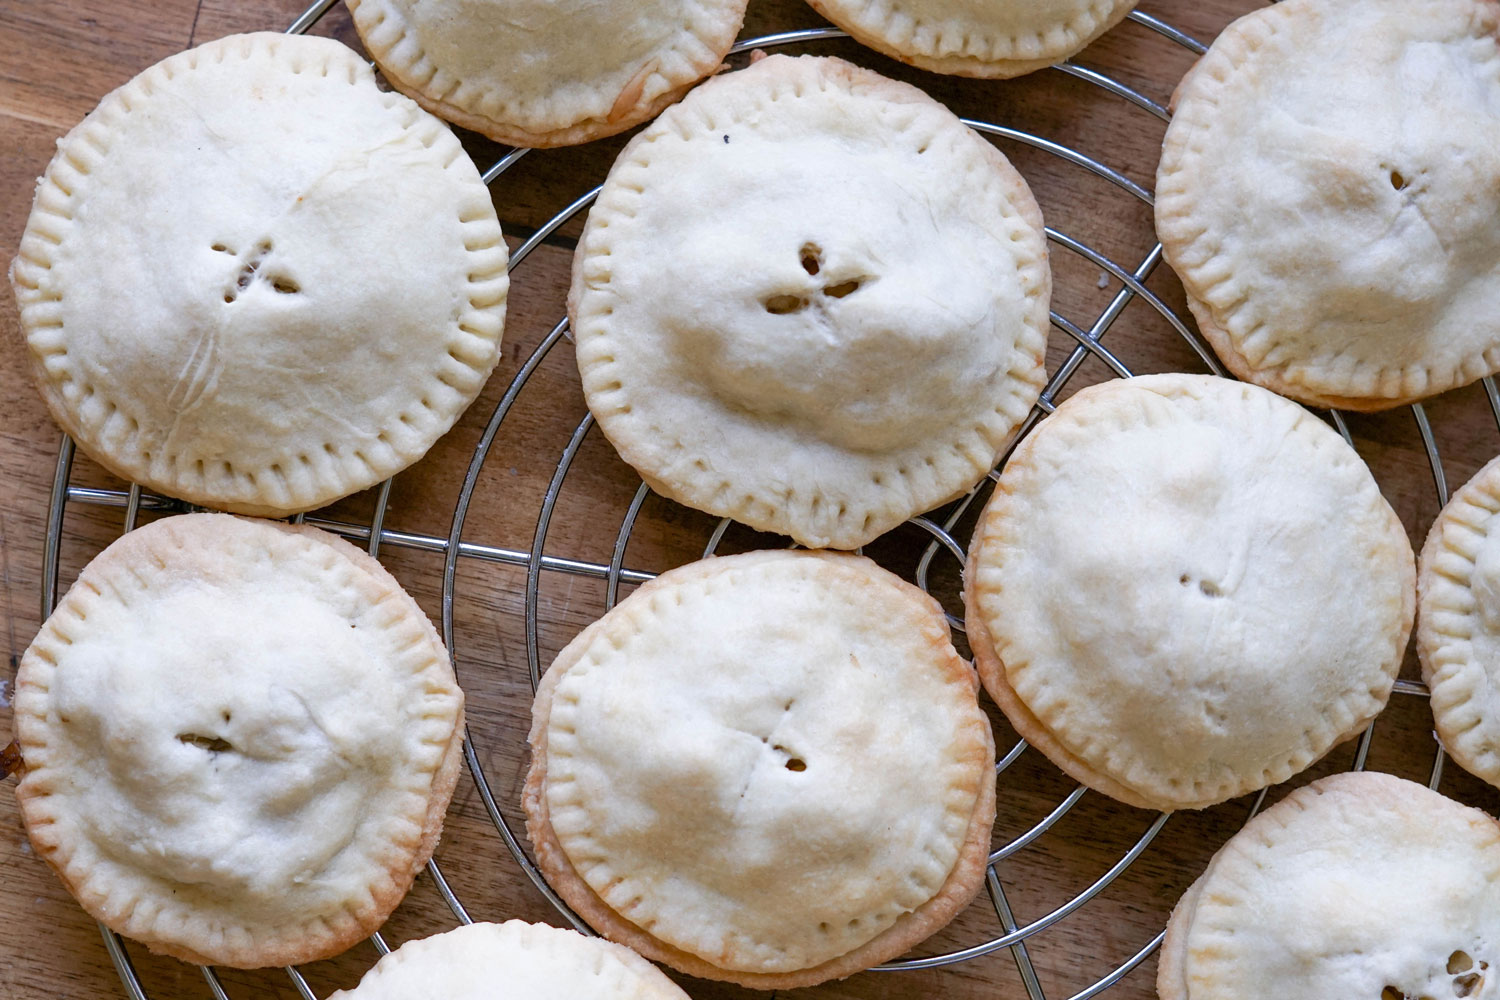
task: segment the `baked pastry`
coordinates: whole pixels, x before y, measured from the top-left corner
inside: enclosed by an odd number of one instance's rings
[[[115,474],[196,504],[256,515],[312,509],[387,478],[420,458],[478,393],[497,360],[507,286],[507,254],[487,189],[448,127],[399,95],[383,93],[358,55],[332,40],[267,33],[226,37],[168,58],[114,91],[64,139],[42,179],[11,273],[34,376],[54,419],[93,457]]]
[[[1462,998],[1492,1000],[1500,989],[1500,824],[1480,810],[1467,807],[1412,782],[1376,772],[1337,774],[1297,790],[1256,817],[1224,846],[1173,911],[1158,965],[1157,987],[1161,1000],[1239,1000],[1250,997],[1276,997],[1284,1000]]]
[[[1473,774],[1500,788],[1500,519],[1500,461],[1491,461],[1452,497],[1433,524],[1419,559],[1417,648],[1439,738],[1453,759]]]
[[[193,513],[154,522],[117,540],[86,567],[23,656],[17,677],[13,716],[26,772],[16,791],[31,843],[91,915],[155,951],[191,961],[247,968],[301,963],[331,956],[372,933],[398,904],[436,845],[459,766],[463,699],[444,648],[423,612],[375,560],[335,537],[309,527]]]
[[[504,143],[532,147],[571,145],[615,134],[653,117],[700,80],[719,69],[742,24],[747,0],[656,0],[604,3],[561,0],[348,0],[355,27],[385,76],[401,91],[438,116]]]
[[[631,141],[615,163],[588,220],[577,251],[569,307],[586,402],[607,438],[655,491],[690,506],[790,536],[805,546],[851,549],[968,489],[985,474],[1041,392],[1051,279],[1041,217],[1027,186],[999,152],[921,91],[835,59],[773,56],[705,83]]]
[[[1123,19],[1135,5],[1135,0],[962,0],[808,0],[811,6],[861,43],[894,58],[929,71],[983,78],[1009,78],[1042,69],[1078,52]]]
[[[1289,0],[1256,10],[1228,27],[1179,86],[1157,177],[1156,225],[1167,259],[1182,279],[1199,326],[1225,364],[1239,376],[1311,405],[1374,411],[1417,400],[1500,371],[1500,5],[1491,0]]]
[[[603,935],[687,973],[764,989],[793,988],[849,975],[901,953],[948,922],[982,885],[994,812],[993,741],[977,700],[977,679],[952,646],[946,621],[936,601],[859,556],[781,550],[710,559],[670,571],[639,589],[564,648],[545,675],[533,709],[532,761],[522,798],[539,867],[560,896]]]
[[[328,1000],[590,1000],[688,1000],[687,995],[652,964],[621,945],[555,927],[512,920],[502,924],[476,923],[405,944],[379,960],[352,990],[335,992]]]
[[[1203,375],[1166,374],[1111,381],[1081,390],[1058,407],[1013,453],[975,530],[966,573],[966,625],[983,683],[1019,733],[1072,777],[1127,804],[1156,809],[1200,808],[1286,779],[1363,729],[1385,705],[1411,630],[1415,599],[1413,555],[1404,530],[1356,452],[1309,411],[1256,387]]]

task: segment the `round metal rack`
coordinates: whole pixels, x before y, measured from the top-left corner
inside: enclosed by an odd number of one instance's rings
[[[609,564],[595,563],[549,555],[545,547],[564,480],[594,422],[586,415],[577,425],[559,459],[540,506],[530,550],[513,550],[464,539],[470,504],[496,436],[543,360],[569,337],[566,316],[557,322],[516,372],[485,427],[467,468],[447,537],[402,532],[384,526],[391,482],[380,487],[370,522],[361,524],[309,516],[296,519],[364,544],[373,557],[386,545],[442,553],[442,637],[455,658],[454,610],[459,560],[470,560],[524,569],[525,647],[533,689],[543,668],[539,652],[539,590],[543,572],[605,581],[607,608],[616,604],[621,584],[639,584],[652,575],[625,567],[626,549],[649,490],[641,484],[618,527]],[[1009,949],[1030,1000],[1047,1000],[1027,951],[1027,942],[1088,904],[1146,852],[1170,816],[1164,812],[1148,823],[1133,844],[1086,888],[1048,913],[1022,921],[1012,910],[1000,872],[1007,859],[1036,843],[1079,803],[1087,791],[1081,784],[1060,800],[1038,823],[991,851],[985,885],[1003,934],[947,953],[886,963],[879,969],[895,971],[946,966]],[[1074,344],[1068,357],[1052,375],[1017,439],[1053,410],[1053,402],[1088,357],[1099,360],[1118,378],[1133,374],[1105,338],[1126,307],[1138,299],[1168,323],[1212,373],[1226,372],[1190,326],[1145,285],[1163,259],[1159,242],[1129,267],[1066,233],[1049,227],[1046,234],[1053,247],[1087,261],[1120,285],[1105,308],[1085,325],[1053,311],[1051,324]],[[124,530],[132,530],[141,511],[182,511],[190,508],[176,500],[144,493],[137,484],[124,491],[71,485],[73,442],[63,437],[52,487],[44,553],[42,612],[49,615],[57,596],[63,517],[69,503],[125,508]],[[522,872],[567,922],[584,933],[593,933],[549,888],[504,815],[483,767],[472,732],[464,742],[464,758],[489,818]],[[965,120],[981,134],[1035,148],[1102,178],[1124,195],[1150,206],[1153,194],[1095,157],[1041,136],[983,121]],[[983,484],[944,509],[940,520],[914,517],[910,524],[930,536],[911,576],[926,590],[933,561],[943,557],[964,562],[964,545],[952,534],[988,484]],[[1169,109],[1116,79],[1069,61],[1052,68],[1107,91],[1143,114],[1167,122]],[[579,197],[528,237],[510,256],[510,269],[518,269],[544,240],[589,207],[599,192],[597,187]],[[742,40],[731,52],[804,45],[846,37],[839,30],[814,28]],[[1164,935],[1158,933],[1112,970],[1068,999],[1087,1000],[1109,990],[1159,947]],[[1424,408],[1418,403],[1410,408],[1430,465],[1438,502],[1447,503],[1448,492],[1441,458]],[[149,1000],[121,938],[100,925],[106,946],[131,1000]],[[1135,10],[1128,17],[1172,44],[1201,55],[1205,45],[1153,16]],[[429,862],[426,873],[458,922],[472,922],[436,862]],[[290,25],[290,33],[307,32],[336,2],[318,0]],[[526,155],[546,155],[516,148],[498,159],[481,176],[491,184]],[[1021,740],[1002,753],[995,769],[998,777],[1029,749]],[[284,970],[304,1000],[317,1000],[304,975],[291,966]],[[214,969],[201,968],[208,991],[219,1000],[229,998]],[[1482,384],[1495,419],[1500,425],[1500,392],[1488,377]],[[1357,744],[1353,768],[1363,768],[1374,728],[1365,731]],[[731,522],[724,518],[711,534],[703,556],[714,554]],[[1435,789],[1442,775],[1444,752],[1436,746],[1428,784]],[[1420,682],[1398,681],[1397,695],[1426,696]],[[1333,411],[1328,418],[1352,446],[1352,439],[1341,416]],[[381,955],[391,950],[378,932],[370,940]],[[1258,812],[1266,791],[1254,798],[1246,819]],[[963,620],[949,614],[954,630],[963,631]],[[1004,457],[988,479],[997,479]]]

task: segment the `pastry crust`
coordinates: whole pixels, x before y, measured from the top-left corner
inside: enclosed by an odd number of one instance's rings
[[[1157,176],[1156,224],[1168,261],[1182,279],[1201,330],[1234,374],[1311,405],[1373,411],[1415,401],[1500,371],[1500,4],[1490,0],[1288,0],[1246,15],[1226,29],[1179,86]]]
[[[534,708],[533,758],[522,799],[539,866],[565,901],[604,935],[692,975],[764,989],[792,988],[844,977],[900,954],[950,921],[982,885],[994,817],[993,740],[975,699],[978,679],[952,649],[945,619],[931,598],[861,558],[828,553],[762,552],[692,563],[647,584],[566,647],[544,677]]]
[[[591,213],[575,259],[569,310],[585,397],[604,434],[655,491],[693,507],[791,536],[808,547],[856,548],[906,519],[959,495],[983,477],[1038,397],[1043,383],[1051,279],[1040,212],[1024,182],[998,151],[922,92],[835,59],[773,57],[707,82],[630,142],[614,166]]]
[[[1500,529],[1500,458],[1490,462],[1452,497],[1432,526],[1418,563],[1419,613],[1416,642],[1438,734],[1445,749],[1461,767],[1500,788]]]
[[[1019,733],[1074,778],[1127,804],[1156,809],[1200,808],[1286,779],[1365,727],[1388,699],[1410,632],[1415,601],[1413,557],[1404,530],[1355,451],[1304,409],[1256,387],[1209,376],[1172,374],[1113,381],[1084,389],[1065,402],[1015,450],[975,531],[966,574],[967,625],[981,679]]]
[[[497,360],[507,286],[507,254],[488,191],[448,127],[399,95],[380,92],[369,69],[352,51],[328,39],[253,33],[225,38],[167,58],[112,93],[64,139],[42,180],[11,274],[34,375],[51,414],[91,457],[122,477],[196,504],[250,515],[308,510],[379,482],[418,460],[479,392]]]
[[[620,1000],[688,1000],[687,995],[651,963],[621,945],[555,927],[512,920],[502,924],[476,923],[407,943],[379,960],[352,990],[335,992],[328,1000]]]
[[[808,0],[811,6],[861,43],[891,57],[929,71],[981,78],[1009,78],[1042,69],[1078,52],[1126,17],[1137,0],[1011,0],[978,3],[968,0]]]
[[[1161,1000],[1241,1000],[1246,997],[1322,1000],[1329,997],[1468,997],[1489,1000],[1500,993],[1500,824],[1479,810],[1466,807],[1414,783],[1383,774],[1366,772],[1335,775],[1298,790],[1255,818],[1220,850],[1171,916],[1157,977]]]
[[[571,0],[349,0],[348,6],[365,47],[397,88],[439,117],[504,143],[535,148],[572,145],[618,133],[653,117],[705,77],[718,71],[742,24],[746,0],[633,0],[629,3],[594,4]]]
[[[117,540],[86,567],[22,658],[14,699],[16,732],[27,770],[16,792],[31,842],[92,917],[159,952],[194,962],[246,968],[303,963],[335,955],[373,932],[397,905],[437,844],[460,764],[463,704],[446,652],[426,616],[379,563],[341,540],[312,528],[212,514],[192,514],[156,521]]]

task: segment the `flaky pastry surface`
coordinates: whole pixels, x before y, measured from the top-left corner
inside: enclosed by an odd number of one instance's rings
[[[931,71],[977,77],[1012,77],[1040,69],[1079,51],[1127,15],[1137,0],[855,0],[808,0],[813,7],[860,42],[894,58]]]

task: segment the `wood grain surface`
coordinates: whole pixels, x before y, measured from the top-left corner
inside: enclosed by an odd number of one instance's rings
[[[0,0],[0,259],[14,256],[35,183],[59,138],[107,92],[147,65],[192,44],[237,31],[285,28],[301,10],[303,0]],[[1198,813],[1174,815],[1138,859],[1085,905],[1011,949],[938,970],[868,973],[798,993],[826,998],[1025,997],[1022,968],[1030,968],[1047,998],[1071,998],[1149,943],[1214,850],[1242,823],[1252,803],[1240,800]],[[455,661],[468,696],[473,739],[496,797],[516,831],[530,696],[524,568],[468,558],[460,561],[455,590]],[[801,51],[837,54],[922,87],[965,115],[1037,134],[1084,152],[1150,190],[1164,124],[1094,85],[1053,69],[1013,82],[968,82],[910,70],[843,40],[800,46]],[[9,286],[0,305],[0,573],[10,665],[0,680],[0,732],[9,732],[9,693],[17,661],[39,625],[44,518],[60,437],[32,389]],[[28,846],[11,794],[0,795],[0,996],[23,999],[124,995],[96,928]],[[446,537],[464,474],[489,415],[525,360],[564,314],[565,283],[580,218],[548,237],[514,273],[504,359],[483,396],[422,462],[395,479],[386,526],[406,533]],[[542,359],[505,420],[480,473],[464,535],[466,543],[529,552],[536,537],[539,508],[564,448],[586,413],[568,343],[563,340]],[[1157,817],[1088,793],[1045,834],[998,865],[1008,906],[1023,926],[1068,903],[1110,871]],[[1049,224],[1133,270],[1154,246],[1149,207],[1120,188],[1046,152],[1004,139],[999,144],[1033,185]],[[476,784],[464,776],[436,858],[474,919],[560,920],[525,877],[490,823]],[[542,546],[549,556],[606,564],[639,481],[593,431],[565,475]],[[492,187],[512,247],[602,178],[624,138],[527,156]],[[1348,419],[1358,447],[1418,544],[1440,505],[1412,411]],[[1139,24],[1127,22],[1077,59],[1164,104],[1193,55]],[[1446,394],[1427,405],[1450,484],[1460,484],[1500,449],[1500,433],[1479,387]],[[625,550],[625,566],[652,573],[699,556],[716,522],[706,516],[650,496]],[[1135,372],[1205,369],[1163,318],[1137,298],[1124,308],[1103,342]],[[1030,750],[1000,777],[997,847],[1031,828],[1069,795],[1074,785]],[[1425,698],[1398,694],[1377,723],[1369,766],[1426,782],[1435,750]],[[605,606],[603,581],[550,570],[541,574],[535,608],[541,665]],[[1055,311],[1087,331],[1123,286],[1097,265],[1054,245]],[[120,508],[74,503],[62,521],[61,578],[64,584],[123,527]],[[1142,9],[1205,41],[1257,0],[1143,0]],[[387,542],[380,555],[435,619],[440,615],[442,555]],[[392,944],[452,927],[454,918],[425,874],[383,932]],[[129,947],[149,996],[163,1000],[211,996],[197,968]],[[934,954],[988,941],[1003,931],[995,909],[985,896],[917,953]],[[303,969],[317,996],[354,984],[376,955],[365,943],[343,956]],[[744,37],[823,22],[795,0],[752,0]],[[927,539],[909,526],[868,547],[869,555],[909,577]],[[284,972],[222,972],[230,997],[295,997]],[[1450,765],[1442,777],[1442,791],[1495,813],[1498,794]],[[1154,956],[1105,994],[1115,1000],[1154,997]],[[956,614],[957,563],[943,554],[932,565],[933,588]],[[374,503],[367,492],[318,515],[349,524],[365,523]],[[121,489],[121,484],[80,456],[71,475],[73,486]],[[1180,286],[1163,265],[1146,285],[1184,316]],[[314,29],[359,47],[346,13],[339,5]],[[728,531],[721,552],[782,543],[737,527]],[[689,993],[704,1000],[752,995],[721,984],[682,980]],[[1350,765],[1354,749],[1346,744],[1293,785]],[[1061,395],[1111,375],[1090,357]],[[1062,364],[1075,342],[1053,330],[1048,371]],[[468,135],[464,140],[482,168],[502,150]],[[1016,737],[997,714],[997,744],[1008,749]],[[1410,656],[1402,676],[1417,676]]]

